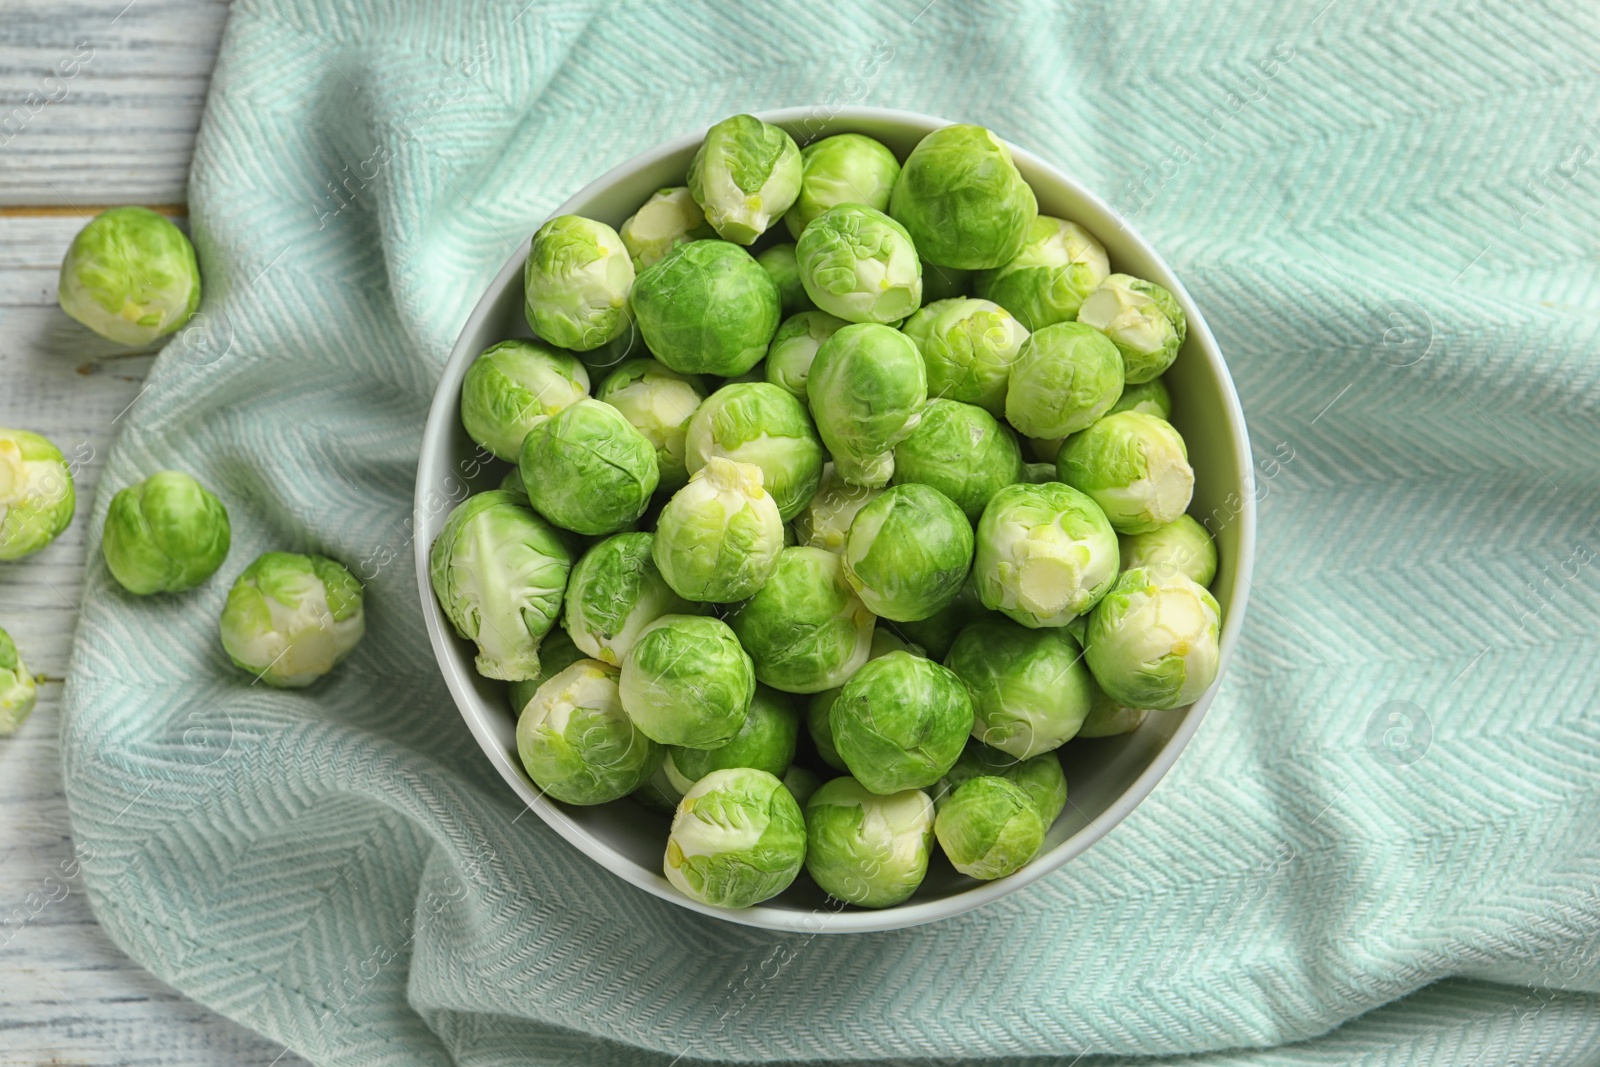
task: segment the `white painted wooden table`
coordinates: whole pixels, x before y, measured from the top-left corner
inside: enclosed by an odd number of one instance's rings
[[[105,343],[64,316],[54,302],[61,254],[86,218],[109,205],[132,203],[156,207],[183,222],[186,178],[205,93],[227,12],[225,0],[0,0],[0,425],[43,432],[78,464],[79,515],[57,543],[25,561],[0,563],[0,625],[10,632],[41,683],[39,707],[17,736],[0,742],[0,1067],[69,1064],[159,1064],[165,1067],[303,1064],[282,1047],[209,1011],[160,982],[123,954],[96,923],[71,865],[72,845],[61,781],[58,729],[62,679],[70,652],[86,556],[99,542],[86,517],[119,416],[136,399],[153,354]]]

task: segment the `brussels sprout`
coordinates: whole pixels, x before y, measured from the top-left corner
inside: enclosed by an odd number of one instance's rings
[[[1022,761],[1055,749],[1076,735],[1090,709],[1093,686],[1078,643],[1062,628],[1030,629],[1003,618],[993,617],[970,624],[956,639],[945,662],[961,679],[971,695],[975,714],[973,737]]]
[[[682,793],[673,787],[667,777],[664,760],[643,784],[631,794],[632,798],[650,810],[670,816],[676,812],[677,804],[682,800]]]
[[[988,614],[977,593],[973,574],[969,573],[953,602],[926,619],[898,622],[893,625],[904,637],[922,647],[929,657],[942,662],[959,633],[971,623]]]
[[[577,805],[601,804],[625,796],[647,781],[662,759],[663,749],[642,733],[622,708],[616,668],[591,659],[581,659],[547,680],[520,714],[516,730],[517,750],[526,773],[541,790],[558,800]]]
[[[658,520],[652,554],[669,587],[690,602],[730,603],[751,597],[771,575],[784,543],[784,526],[775,501],[762,487],[762,473],[758,467],[713,456],[665,505]]]
[[[745,113],[725,119],[711,127],[691,162],[687,175],[688,188],[712,227],[725,240],[749,246],[791,207],[800,192],[803,171],[799,151],[787,132]]]
[[[796,246],[796,257],[805,291],[819,309],[852,322],[896,323],[917,310],[921,302],[922,289],[920,259],[905,228],[884,213],[858,203],[847,203],[831,208],[815,218],[805,229]]]
[[[1208,590],[1180,574],[1160,576],[1139,568],[1124,572],[1090,617],[1084,656],[1096,683],[1112,699],[1127,707],[1166,710],[1191,704],[1213,683],[1219,667],[1220,609]]]
[[[140,595],[189,590],[210,578],[225,560],[231,544],[231,529],[226,507],[189,474],[164,470],[115,494],[106,516],[103,538],[103,553],[113,577],[129,592]]]
[[[1022,478],[1021,450],[1014,432],[980,407],[951,400],[930,399],[915,430],[895,448],[895,470],[890,484],[921,483],[932,487],[957,504],[971,524],[977,521],[992,494]]]
[[[1045,462],[1027,463],[1023,465],[1023,469],[1018,481],[1030,484],[1043,484],[1059,480],[1054,463]]]
[[[1105,415],[1120,396],[1123,387],[1121,358],[1114,345],[1090,326],[1064,321],[1031,333],[1012,369],[1007,386],[1005,416],[1017,431],[1033,438],[1063,437],[1078,432]]]
[[[239,575],[229,593],[220,622],[221,644],[234,663],[268,684],[282,689],[310,686],[348,656],[364,635],[363,586],[347,569],[335,561],[318,555],[269,552],[262,554]]]
[[[1160,579],[1172,573],[1179,573],[1204,586],[1209,586],[1215,577],[1218,561],[1216,545],[1208,531],[1197,521],[1185,513],[1172,522],[1148,532],[1121,536],[1121,569],[1146,568]]]
[[[790,766],[782,780],[784,785],[794,797],[802,809],[824,782],[817,773],[795,763]]]
[[[1030,628],[1061,626],[1089,610],[1110,589],[1118,569],[1118,547],[1114,530],[1097,504],[1085,495],[1058,481],[1039,485],[1020,484],[1003,489],[992,498],[977,528],[974,576],[981,603]]]
[[[674,593],[661,576],[652,556],[654,536],[648,532],[616,534],[590,547],[572,569],[567,586],[563,623],[574,644],[588,656],[613,666],[619,666],[644,628],[666,614],[693,614],[694,607]]]
[[[1125,384],[1122,395],[1107,413],[1113,414],[1123,411],[1137,411],[1170,421],[1172,406],[1170,394],[1162,378],[1158,377],[1147,382],[1134,384]]]
[[[867,660],[875,619],[846,582],[839,555],[809,546],[782,549],[774,571],[753,597],[738,605],[726,619],[754,661],[757,680],[786,692],[808,694],[842,685]]]
[[[842,771],[847,769],[834,747],[829,716],[833,702],[844,688],[840,686],[814,694],[807,704],[807,728],[819,756],[830,767]],[[901,651],[920,656],[922,652],[916,645],[910,644],[887,627],[877,626],[873,631],[868,660],[876,659],[895,651]]]
[[[17,559],[43,549],[67,528],[75,511],[75,491],[72,473],[61,452],[46,438],[28,431],[0,428],[0,560]]]
[[[541,639],[538,650],[539,672],[535,678],[511,681],[508,685],[508,701],[514,716],[519,716],[542,684],[575,662],[587,658],[560,626],[555,626]]]
[[[867,662],[845,686],[828,711],[834,749],[852,775],[870,791],[883,795],[930,786],[939,780],[957,760],[973,724],[973,706],[965,686],[952,671],[925,658],[898,651]]]
[[[924,289],[923,294],[924,307],[938,302],[965,296],[970,293],[973,271],[938,266],[923,259],[921,263]]]
[[[620,236],[604,223],[574,215],[552,217],[534,233],[524,273],[526,319],[542,340],[566,349],[585,351],[597,349],[627,332],[630,324],[629,295],[635,280],[635,270]]]
[[[715,771],[700,779],[679,803],[672,825],[663,862],[667,881],[694,900],[718,907],[743,908],[765,901],[786,889],[801,871],[807,839],[804,820],[795,798],[778,778],[759,769],[734,768]]]
[[[565,529],[590,536],[612,533],[632,523],[644,513],[660,480],[655,448],[615,406],[585,397],[532,428],[523,444],[519,465],[530,503],[541,515]]]
[[[1104,417],[1066,443],[1056,461],[1060,479],[1094,499],[1119,534],[1148,533],[1176,520],[1186,511],[1193,495],[1194,473],[1187,460],[1186,443],[1168,422],[1150,415],[1130,411]]]
[[[939,266],[970,270],[999,267],[1016,257],[1023,247],[1038,209],[1034,193],[1017,169],[1006,145],[986,128],[970,125],[951,125],[924,136],[905,162],[891,196],[889,213],[906,228],[924,258]]]
[[[622,663],[620,683],[621,699],[631,718],[648,737],[663,744],[695,748],[714,748],[730,742],[738,733],[747,716],[756,685],[752,663],[725,622],[708,616],[668,615],[656,620],[639,636]]]
[[[819,432],[832,457],[838,474],[848,483],[881,488],[893,473],[893,448],[916,428],[927,398],[926,371],[915,345],[902,333],[878,324],[852,324],[840,329],[820,347],[807,382],[808,403]]]
[[[844,320],[820,311],[802,311],[784,321],[772,339],[764,364],[765,380],[784,389],[803,403],[807,400],[807,380],[818,349],[832,335],[847,324]]]
[[[970,779],[955,790],[939,811],[935,821],[935,833],[946,856],[959,872],[983,880],[993,880],[1016,872],[1040,851],[1046,829],[1033,801],[1022,787],[1005,777],[981,776]]]
[[[1172,365],[1186,336],[1186,316],[1171,293],[1157,284],[1122,274],[1111,274],[1085,299],[1076,319],[1101,331],[1113,341],[1123,357],[1126,381],[1137,384],[1153,380]]]
[[[933,841],[934,809],[926,793],[912,788],[884,796],[869,791],[853,778],[843,777],[828,781],[815,792],[805,808],[807,833],[806,868],[819,887],[837,900],[877,909],[902,903],[912,895],[924,879]]]
[[[932,790],[935,809],[942,809],[955,790],[973,778],[983,776],[1003,777],[1017,784],[1031,799],[1044,827],[1049,828],[1065,806],[1068,794],[1067,783],[1058,755],[1052,751],[1026,759],[1019,759],[1007,753],[984,744],[975,738],[969,738],[961,756],[949,772]]]
[[[431,549],[430,582],[441,607],[460,636],[477,644],[476,670],[485,677],[516,681],[540,676],[539,644],[556,622],[571,565],[570,553],[557,531],[510,492],[495,490],[470,496],[453,510]]]
[[[753,465],[762,470],[764,487],[774,501],[784,522],[794,517],[814,495],[820,481],[823,461],[822,446],[804,405],[780,387],[764,382],[727,384],[705,400],[688,424],[686,463],[691,475],[715,457]]]
[[[1008,311],[990,301],[957,297],[928,304],[908,319],[902,330],[919,347],[926,368],[929,392],[931,396],[978,405],[998,417],[1004,413],[1007,383],[1029,333]]]
[[[776,283],[746,250],[725,241],[709,240],[684,243],[641,273],[633,288],[632,305],[644,341],[660,361],[680,373],[738,376],[753,368],[763,357],[781,319],[781,297]]]
[[[637,211],[624,222],[618,231],[636,272],[640,272],[660,259],[678,245],[687,241],[711,238],[716,236],[687,187],[671,187],[658,190]]]
[[[201,281],[195,253],[189,239],[171,221],[144,207],[126,206],[105,210],[76,235],[61,265],[57,298],[64,312],[102,337],[125,345],[146,345],[182,327],[196,311],[201,298]]]
[[[1076,223],[1041,215],[1032,222],[1025,245],[1015,257],[996,269],[979,273],[973,281],[976,294],[1004,306],[1028,329],[1035,332],[1053,324],[1075,320],[1087,298],[1109,275],[1109,259],[1102,244]]]
[[[801,149],[802,177],[799,195],[783,219],[791,235],[798,239],[811,221],[830,209],[844,203],[862,204],[881,212],[886,210],[900,169],[899,161],[888,148],[874,139],[858,134],[841,134],[818,140]]]
[[[462,424],[474,442],[500,459],[516,462],[525,436],[535,425],[588,395],[590,380],[586,369],[576,357],[530,340],[511,340],[498,343],[481,353],[469,368],[463,380],[460,407]]]
[[[778,289],[782,314],[787,316],[814,309],[814,304],[805,290],[796,255],[796,246],[789,242],[770,247],[756,256],[756,260],[768,274]]]
[[[737,734],[727,743],[713,749],[702,749],[673,746],[668,748],[664,766],[669,782],[680,795],[688,792],[699,779],[716,770],[741,767],[759,769],[780,777],[786,774],[794,758],[800,720],[787,698],[764,686],[757,685],[745,719]]]
[[[31,714],[37,701],[36,682],[24,664],[12,639],[4,629],[0,629],[0,737],[12,736]]]
[[[843,557],[845,577],[871,612],[893,621],[913,621],[927,618],[954,601],[971,568],[974,550],[973,528],[956,505],[931,486],[913,483],[893,486],[862,509],[851,524]]]
[[[649,358],[625,361],[609,373],[596,392],[596,399],[617,408],[655,449],[659,478],[658,489],[677,489],[688,480],[685,455],[688,422],[706,396],[704,384],[698,377],[683,375]]]
[[[884,491],[879,488],[869,488],[844,481],[831,462],[825,464],[817,491],[793,521],[797,544],[842,554],[851,522],[860,510]]]
[[[1095,686],[1090,712],[1076,736],[1083,738],[1099,738],[1119,735],[1132,732],[1140,726],[1148,714],[1148,709],[1137,709],[1124,706],[1105,694],[1099,687]]]

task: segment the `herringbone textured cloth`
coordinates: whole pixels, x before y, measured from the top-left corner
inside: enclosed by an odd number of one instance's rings
[[[134,601],[93,561],[71,680],[64,750],[71,811],[97,913],[127,951],[185,992],[325,1064],[668,1063],[677,1060],[903,1060],[1203,1054],[1202,1063],[1594,1062],[1600,1027],[1600,721],[1594,712],[1600,627],[1599,284],[1600,35],[1593,5],[1204,2],[965,5],[957,0],[726,5],[460,0],[240,0],[219,60],[191,181],[193,223],[208,285],[204,319],[159,361],[112,457],[94,523],[112,490],[164,466],[191,470],[231,507],[236,545],[220,578],[189,596]],[[566,195],[633,153],[737,111],[806,103],[888,105],[987,124],[1103,192],[1167,255],[1208,317],[1235,373],[1259,458],[1261,546],[1245,639],[1203,731],[1158,790],[1104,842],[1053,876],[976,914],[879,937],[777,936],[702,918],[622,885],[526,816],[469,739],[435,670],[418,613],[408,518],[425,405],[464,316],[510,252]],[[267,548],[323,551],[368,579],[369,635],[349,662],[310,692],[266,692],[226,663],[215,625],[231,576]]]

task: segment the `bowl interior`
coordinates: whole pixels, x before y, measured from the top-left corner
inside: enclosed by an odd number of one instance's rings
[[[428,580],[428,551],[461,491],[493,488],[509,466],[483,459],[461,426],[458,414],[461,381],[474,356],[500,339],[532,336],[523,312],[522,271],[527,243],[509,259],[469,319],[443,373],[426,428],[419,466],[416,504],[417,564],[425,616],[438,661],[461,713],[493,765],[522,799],[581,852],[634,885],[720,919],[775,929],[842,932],[898,928],[959,913],[1012,891],[1057,868],[1101,837],[1147,795],[1196,729],[1216,687],[1187,709],[1151,713],[1138,730],[1115,738],[1071,741],[1059,751],[1070,789],[1069,801],[1033,862],[1010,877],[986,884],[961,875],[937,858],[917,894],[905,905],[880,911],[827,908],[824,894],[803,874],[788,891],[758,907],[736,911],[709,908],[681,896],[660,874],[669,820],[627,799],[594,807],[568,806],[545,799],[520,767],[505,685],[477,675],[470,644],[456,638],[432,597]],[[1223,611],[1222,668],[1225,672],[1242,619],[1253,549],[1254,499],[1250,454],[1242,414],[1224,363],[1199,310],[1159,256],[1099,200],[1047,164],[1018,149],[1015,161],[1037,194],[1041,213],[1073,219],[1094,233],[1107,247],[1114,270],[1156,281],[1172,291],[1189,317],[1189,337],[1167,377],[1174,401],[1173,421],[1186,440],[1197,479],[1190,512],[1213,528],[1221,563],[1212,589]],[[584,215],[617,227],[659,187],[681,185],[691,157],[704,135],[703,130],[658,147],[612,170],[576,194],[555,213]],[[923,135],[950,123],[939,118],[889,110],[799,108],[761,114],[803,143],[836,133],[857,132],[876,137],[903,160]],[[789,239],[780,224],[765,241]]]

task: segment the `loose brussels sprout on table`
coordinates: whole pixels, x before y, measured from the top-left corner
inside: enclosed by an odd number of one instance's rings
[[[770,247],[756,256],[757,263],[767,272],[779,291],[782,315],[788,316],[814,309],[815,305],[805,290],[794,244],[784,243]]]
[[[783,218],[789,231],[797,241],[812,220],[832,208],[845,203],[861,204],[880,212],[887,210],[893,189],[900,172],[900,163],[888,148],[876,140],[859,134],[847,133],[821,139],[801,149],[802,176],[799,195]]]
[[[1078,642],[1061,627],[1030,629],[1002,617],[992,617],[973,623],[958,635],[945,662],[961,679],[972,697],[975,717],[972,736],[987,745],[1021,761],[1054,750],[1076,735],[1090,710],[1093,685]]]
[[[613,666],[619,666],[643,630],[664,615],[693,613],[695,607],[678,596],[664,580],[653,558],[654,535],[646,532],[618,533],[590,547],[573,567],[567,583],[563,625],[573,644],[587,655]]]
[[[13,640],[4,629],[0,629],[0,737],[10,736],[27,720],[36,705],[37,693],[35,680],[23,663]]]
[[[715,231],[706,223],[704,215],[687,187],[672,187],[659,190],[622,224],[618,232],[628,252],[635,271],[640,272],[655,263],[679,244],[689,241],[716,237]]]
[[[883,489],[850,484],[841,477],[832,463],[826,463],[818,489],[811,499],[795,518],[794,527],[797,544],[842,554],[850,526],[859,511],[882,493]]]
[[[666,847],[664,870],[669,882],[692,899],[710,905],[729,908],[746,908],[778,895],[792,883],[802,867],[806,846],[806,827],[799,804],[780,779],[764,770],[745,768],[715,770],[699,780],[679,801]]]
[[[1113,341],[1123,357],[1126,381],[1133,384],[1149,382],[1164,372],[1174,361],[1186,335],[1187,319],[1173,295],[1163,287],[1125,274],[1111,274],[1085,299],[1076,319],[1103,332]]]
[[[1060,482],[1012,485],[993,495],[977,528],[974,579],[982,604],[1030,628],[1061,626],[1091,609],[1115,582],[1120,551],[1114,530],[1099,506],[1088,496]]]
[[[708,774],[718,770],[737,768],[759,769],[780,777],[785,776],[793,761],[799,729],[799,717],[784,695],[758,684],[743,723],[732,739],[718,747],[709,749],[672,746],[667,747],[664,766],[669,784],[681,795],[690,791],[695,783]]]
[[[859,203],[845,203],[829,209],[808,223],[794,251],[805,292],[819,309],[851,322],[898,323],[920,307],[922,296],[921,265],[906,229],[888,215]]]
[[[527,433],[540,422],[587,396],[590,384],[589,374],[577,357],[530,340],[511,340],[498,343],[481,353],[469,368],[463,381],[460,408],[461,422],[474,442],[501,459],[516,462]]]
[[[763,358],[781,319],[781,292],[765,269],[745,250],[726,241],[700,240],[681,244],[639,275],[632,289],[632,308],[645,343],[661,362],[682,374],[744,375]]]
[[[820,888],[836,899],[866,907],[881,908],[903,903],[917,890],[926,872],[933,840],[934,808],[926,793],[912,788],[884,796],[869,791],[852,777],[828,780],[812,795],[805,808],[807,836],[806,869]]]
[[[1101,332],[1079,323],[1061,322],[1031,333],[1011,371],[1006,391],[1005,416],[1014,428],[1032,438],[1058,438],[1077,433],[1104,416],[1119,398],[1123,387],[1121,358],[1115,346]]]
[[[18,559],[38,551],[50,544],[69,525],[75,510],[75,489],[71,471],[61,452],[46,438],[28,431],[0,428],[0,560]]]
[[[821,477],[823,461],[822,445],[804,405],[780,387],[763,382],[728,384],[714,393],[702,403],[688,424],[686,444],[687,468],[692,475],[714,457],[754,465],[763,472],[763,488],[771,495],[784,522],[793,518],[815,493]]]
[[[705,386],[697,376],[680,374],[652,359],[635,359],[619,364],[606,377],[596,392],[595,398],[618,409],[655,449],[659,476],[658,489],[675,489],[687,482],[686,441],[688,422],[706,396]]]
[[[1053,324],[1080,319],[1080,306],[1109,276],[1109,260],[1103,245],[1079,225],[1060,219],[1039,215],[1033,222],[1023,249],[1003,266],[979,274],[975,280],[976,294],[1008,309],[1029,331],[1037,331]]]
[[[1013,368],[1029,333],[1008,311],[988,300],[953,298],[927,304],[908,319],[903,328],[921,352],[926,368],[929,395],[977,405],[999,418],[1005,414],[1007,388]]]
[[[1187,510],[1193,493],[1194,473],[1187,459],[1187,447],[1180,434],[1167,421],[1131,410],[1104,417],[1066,443],[1056,461],[1060,480],[1094,499],[1119,534],[1149,533],[1177,520]]]
[[[940,266],[971,270],[1000,267],[1020,254],[1038,209],[1034,193],[1015,166],[1009,148],[988,129],[971,125],[951,125],[927,134],[905,160],[891,196],[889,214],[905,227],[923,258]]]
[[[926,374],[921,356],[907,336],[884,325],[865,323],[842,327],[819,348],[807,382],[808,403],[823,443],[827,446],[840,477],[853,484],[881,488],[893,474],[894,447],[915,429],[927,399]]]
[[[791,547],[781,550],[774,571],[753,597],[736,606],[726,619],[754,662],[756,679],[785,692],[807,694],[840,686],[867,660],[874,630],[874,618],[847,582],[839,555],[813,547]]]
[[[231,529],[226,507],[189,475],[178,471],[163,471],[117,493],[108,509],[103,536],[103,552],[112,576],[128,591],[138,595],[185,591],[209,579],[225,560],[231,544]]]
[[[865,664],[842,690],[828,711],[834,749],[851,774],[869,791],[883,795],[932,786],[955,764],[973,727],[973,703],[963,683],[952,671],[927,659],[904,652],[893,652]]]
[[[953,792],[937,813],[934,833],[947,857],[959,872],[983,880],[991,880],[1016,872],[1040,851],[1046,827],[1031,796],[1017,783],[1004,777],[986,775],[969,779]]]
[[[970,522],[977,522],[990,498],[1001,489],[1022,479],[1021,449],[1014,432],[981,407],[950,400],[930,399],[915,430],[895,448],[895,470],[890,484],[920,483],[938,490],[958,506]]]
[[[1068,794],[1067,781],[1056,753],[1049,752],[1022,759],[989,746],[974,738],[969,739],[960,758],[933,790],[933,799],[936,809],[941,809],[959,787],[975,777],[992,776],[1006,778],[1022,788],[1032,801],[1044,827],[1049,828],[1065,806]]]
[[[593,805],[617,799],[635,790],[649,778],[663,758],[663,749],[639,730],[624,711],[619,692],[617,668],[592,660],[582,658],[545,681],[520,714],[516,730],[517,748],[523,767],[539,789],[558,800],[577,805]]]
[[[1209,586],[1215,576],[1218,564],[1217,547],[1208,531],[1196,520],[1186,514],[1151,531],[1120,536],[1122,571],[1144,567],[1161,579],[1171,573],[1180,573],[1203,586]]]
[[[630,327],[629,294],[635,280],[635,269],[619,234],[603,223],[572,214],[549,219],[534,235],[524,273],[527,321],[543,340],[563,348],[582,352],[597,349],[626,333]]]
[[[666,745],[710,749],[729,743],[737,735],[748,713],[756,686],[752,662],[731,629],[721,620],[707,616],[669,615],[656,619],[637,640],[622,663],[620,685],[622,703],[632,720],[649,738]]]
[[[236,665],[277,688],[301,688],[311,685],[349,656],[364,634],[364,589],[344,566],[320,555],[268,552],[259,557],[239,575],[229,593],[220,621],[222,646]]]
[[[613,533],[629,525],[643,515],[660,480],[656,449],[617,407],[585,397],[535,426],[522,444],[519,465],[529,501],[540,514],[564,529],[591,536]]]
[[[730,603],[751,597],[771,575],[784,544],[784,525],[774,498],[763,489],[761,468],[714,456],[667,502],[658,519],[652,555],[668,585],[684,599],[699,603]]]
[[[785,131],[749,115],[736,115],[713,125],[690,163],[686,184],[711,225],[724,240],[742,245],[750,245],[792,206],[800,192],[803,170],[798,147]]]
[[[845,577],[872,613],[894,621],[913,621],[927,618],[953,602],[973,565],[974,539],[971,525],[951,499],[928,485],[911,483],[893,486],[860,510],[851,525],[843,555]]]
[[[785,320],[774,335],[764,362],[765,380],[784,389],[803,403],[807,400],[807,381],[817,352],[825,341],[848,323],[844,320],[821,311],[811,310],[798,313]]]
[[[1165,710],[1192,704],[1213,682],[1219,667],[1220,609],[1208,590],[1181,574],[1158,575],[1137,567],[1122,574],[1091,615],[1086,636],[1085,658],[1096,683],[1110,698],[1130,708]]]
[[[105,210],[76,235],[61,265],[57,298],[64,312],[102,337],[125,345],[147,345],[181,327],[195,314],[201,298],[201,280],[193,246],[183,232],[169,220],[144,207],[126,206]]]

